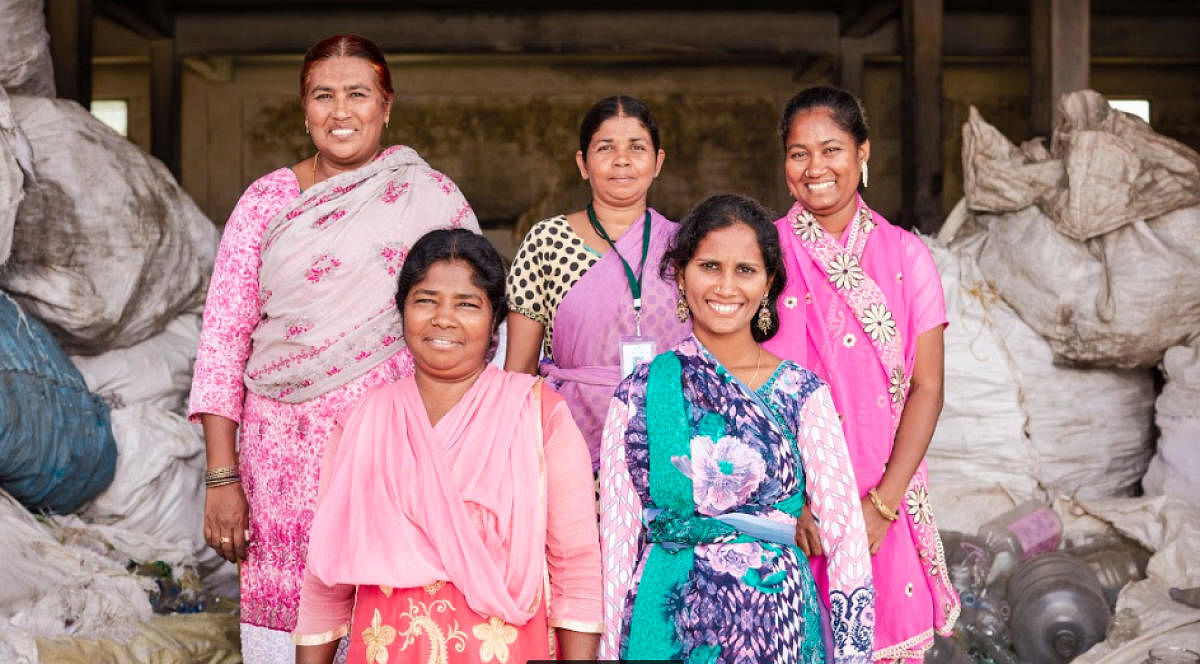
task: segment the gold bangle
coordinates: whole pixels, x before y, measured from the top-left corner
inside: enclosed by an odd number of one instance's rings
[[[205,481],[223,479],[230,477],[234,477],[238,476],[238,468],[235,466],[228,466],[208,469],[205,474]]]
[[[235,476],[212,479],[206,479],[205,484],[206,488],[212,488],[231,484],[240,483],[240,476],[234,475]]]
[[[899,515],[898,510],[892,510],[886,506],[878,494],[876,488],[873,488],[868,491],[868,497],[873,505],[882,516],[890,522],[898,519]]]

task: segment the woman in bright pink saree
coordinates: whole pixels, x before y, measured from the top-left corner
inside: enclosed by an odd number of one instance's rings
[[[580,127],[580,149],[575,158],[582,177],[590,183],[593,196],[586,209],[542,220],[533,226],[515,255],[508,279],[509,318],[505,369],[543,375],[564,396],[590,450],[593,466],[596,470],[604,417],[616,384],[641,361],[646,361],[687,337],[692,327],[675,316],[676,288],[659,277],[655,270],[678,226],[647,206],[647,194],[665,159],[656,124],[646,104],[636,98],[621,96],[602,99],[585,116]]]
[[[485,362],[490,343],[504,313],[504,270],[499,256],[483,237],[460,229],[431,232],[414,245],[400,274],[396,299],[403,312],[403,331],[415,365],[414,375],[373,390],[342,419],[325,455],[294,641],[299,664],[330,663],[341,637],[349,635],[348,662],[355,664],[426,662],[484,663],[549,659],[557,653],[568,659],[593,659],[602,629],[599,545],[587,450],[563,400],[532,375],[502,371]]]
[[[779,302],[780,330],[764,347],[813,371],[831,385],[834,404],[843,425],[859,491],[871,552],[876,596],[875,661],[920,662],[935,633],[949,634],[959,612],[959,600],[948,578],[942,548],[931,509],[924,457],[942,405],[943,357],[942,331],[947,321],[941,283],[930,253],[914,234],[894,226],[868,207],[857,193],[860,180],[867,185],[870,148],[861,101],[836,88],[818,87],[799,92],[787,105],[780,128],[786,154],[785,179],[797,202],[777,224],[789,280]],[[810,542],[805,553],[819,553],[821,548],[811,516],[805,511],[798,523],[798,538]],[[819,586],[822,582],[822,560],[812,558]]]

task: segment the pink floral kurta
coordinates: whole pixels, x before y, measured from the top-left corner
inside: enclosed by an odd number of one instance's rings
[[[828,382],[844,430],[860,497],[879,483],[892,450],[895,432],[908,394],[919,335],[947,324],[942,285],[929,251],[915,235],[892,225],[859,200],[855,219],[838,240],[828,238],[820,226],[797,205],[777,222],[788,280],[778,304],[780,332],[763,346],[780,356],[797,361]],[[959,600],[950,583],[929,499],[927,475],[923,461],[907,488],[898,519],[889,528],[872,563],[876,596],[875,661],[919,661],[931,644],[935,630],[948,635],[959,612]],[[819,561],[816,570],[819,586],[822,582]]]
[[[411,356],[405,348],[363,375],[314,399],[295,404],[284,403],[246,391],[243,374],[251,351],[251,335],[261,319],[259,273],[262,239],[269,220],[302,193],[291,169],[281,168],[258,179],[247,189],[227,221],[210,284],[194,372],[189,415],[195,421],[202,412],[218,415],[239,423],[239,463],[242,482],[250,508],[251,543],[241,569],[241,622],[287,633],[295,627],[300,587],[317,489],[320,460],[338,413],[370,388],[413,373]]]

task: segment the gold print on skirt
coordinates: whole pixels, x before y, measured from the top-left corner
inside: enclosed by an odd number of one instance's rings
[[[514,627],[505,623],[501,618],[493,616],[485,623],[481,623],[473,627],[472,631],[475,637],[481,641],[480,652],[480,658],[482,662],[490,662],[493,658],[504,664],[509,660],[509,646],[518,638],[518,632]]]
[[[457,621],[451,621],[448,633],[444,633],[437,623],[430,617],[432,613],[444,613],[456,611],[448,600],[437,600],[427,606],[424,602],[416,602],[410,598],[408,600],[409,610],[399,617],[400,621],[408,620],[407,627],[397,632],[404,640],[400,647],[401,651],[405,650],[419,639],[422,633],[429,639],[430,652],[425,664],[446,664],[448,660],[448,646],[453,646],[455,652],[462,653],[466,647],[466,633],[459,629]],[[372,659],[372,652],[369,648],[367,655],[368,664],[387,664],[387,655],[385,649],[381,659]],[[404,627],[404,622],[399,622],[397,627]]]

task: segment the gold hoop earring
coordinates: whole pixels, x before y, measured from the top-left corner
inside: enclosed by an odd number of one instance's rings
[[[760,304],[756,319],[756,326],[760,332],[764,335],[768,333],[771,327],[773,322],[767,299],[767,294],[764,294],[763,298]]]
[[[675,312],[677,317],[680,322],[686,322],[690,315],[690,309],[687,303],[683,287],[680,283],[678,286],[679,299],[678,299]]]
[[[869,171],[868,164],[865,160],[862,163],[862,180],[863,188],[869,188]]]

